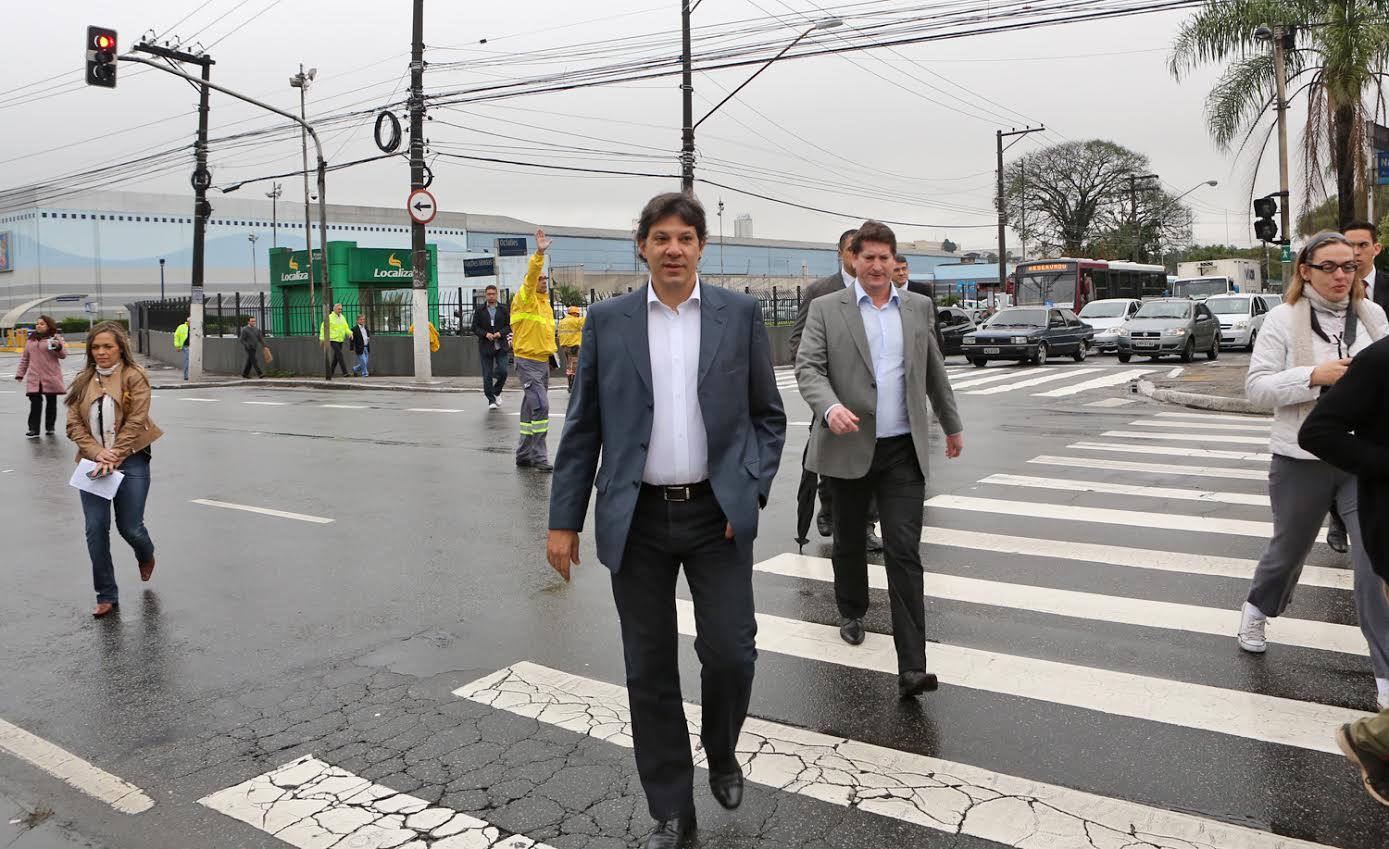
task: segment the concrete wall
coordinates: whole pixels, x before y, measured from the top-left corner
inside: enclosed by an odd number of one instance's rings
[[[310,337],[272,338],[266,342],[274,357],[273,370],[305,376],[320,376],[323,371],[323,355],[318,341]],[[440,350],[432,355],[432,370],[436,377],[480,376],[480,366],[476,339],[471,336],[442,336]],[[408,376],[414,374],[412,339],[406,336],[376,336],[371,340],[370,373],[376,376]],[[216,374],[240,374],[244,364],[244,352],[237,339],[212,337],[204,341],[204,370]],[[173,333],[151,331],[146,334],[149,343],[145,354],[175,367],[182,368],[182,354],[173,347]],[[788,326],[767,327],[775,366],[791,365],[788,341],[792,328]],[[344,356],[350,369],[356,359],[348,350]]]

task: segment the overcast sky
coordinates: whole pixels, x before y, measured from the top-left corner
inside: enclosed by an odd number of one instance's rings
[[[751,191],[843,213],[850,217],[813,213],[703,185],[696,190],[711,212],[722,198],[728,235],[738,214],[751,214],[757,236],[827,240],[864,215],[926,224],[896,228],[904,239],[952,239],[968,249],[993,245],[994,130],[1043,123],[1050,131],[1019,142],[1010,156],[1064,140],[1107,139],[1147,154],[1169,190],[1179,193],[1212,178],[1221,185],[1194,191],[1197,240],[1249,244],[1247,204],[1251,163],[1218,151],[1205,132],[1202,105],[1214,68],[1177,83],[1166,70],[1167,49],[1185,13],[1168,13],[780,62],[699,127],[700,174]],[[41,14],[7,15],[0,88],[10,89],[69,71],[68,77],[0,97],[6,131],[0,144],[0,187],[10,187],[192,141],[196,92],[174,77],[122,64],[117,90],[81,87],[81,47],[87,23],[116,27],[125,51],[145,30],[172,31],[210,46],[215,80],[297,112],[299,95],[287,83],[301,62],[319,70],[309,97],[309,114],[382,104],[407,92],[411,3],[405,0],[372,3],[325,0],[129,0],[119,3],[78,1],[43,5]],[[681,116],[678,77],[614,87],[532,96],[435,112],[427,134],[435,149],[522,160],[677,174]],[[510,3],[434,2],[426,3],[427,58],[433,64],[650,33],[649,54],[678,55],[679,1],[531,0]],[[664,179],[566,174],[437,159],[433,189],[445,211],[504,214],[555,224],[628,227],[647,196],[679,185]],[[329,202],[402,206],[409,187],[406,161],[396,158],[334,173],[328,185]],[[847,0],[704,0],[694,14],[695,27],[773,15],[784,18],[787,43],[824,9],[847,5]],[[217,185],[299,167],[298,138],[212,155]],[[429,70],[425,90],[438,92],[555,67]],[[369,119],[324,134],[331,163],[375,154]],[[213,94],[213,136],[274,123],[252,107]],[[656,158],[615,161],[565,159],[533,144],[488,134],[606,149],[621,146]],[[695,77],[697,117],[750,72],[736,69]],[[188,192],[188,167],[123,186],[143,191]],[[846,14],[846,27],[810,36],[831,46],[855,21]],[[1277,189],[1271,153],[1258,193]],[[884,188],[951,208],[881,197]],[[796,186],[752,168],[794,175]],[[286,195],[299,198],[299,182],[287,180]],[[32,94],[65,83],[40,99]]]

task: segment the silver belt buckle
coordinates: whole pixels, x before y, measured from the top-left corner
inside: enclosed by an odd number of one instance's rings
[[[686,502],[691,499],[690,486],[669,486],[664,488],[665,499],[669,502]]]

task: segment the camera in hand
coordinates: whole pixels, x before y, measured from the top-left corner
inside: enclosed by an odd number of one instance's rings
[[[53,338],[49,338],[47,341],[47,346],[48,350],[53,351],[60,350],[61,344],[57,339]]]

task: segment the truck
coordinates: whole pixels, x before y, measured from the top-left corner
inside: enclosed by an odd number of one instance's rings
[[[1202,300],[1209,296],[1237,293],[1264,293],[1266,289],[1261,263],[1256,260],[1236,258],[1219,259],[1178,263],[1177,278],[1172,284],[1172,296]]]

